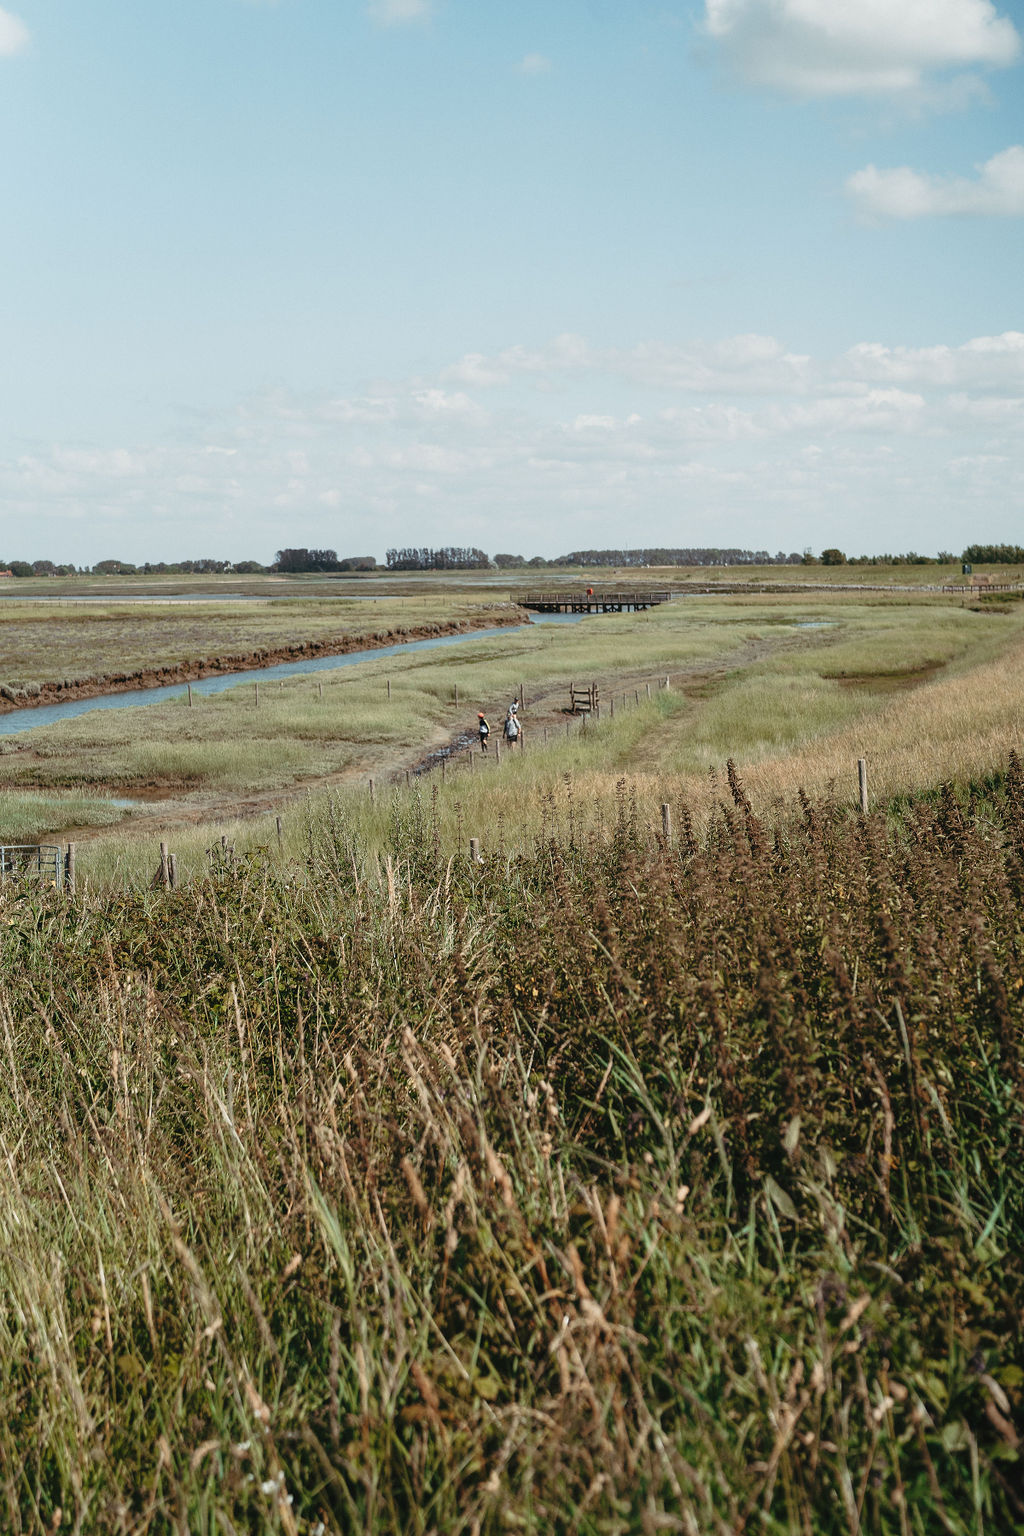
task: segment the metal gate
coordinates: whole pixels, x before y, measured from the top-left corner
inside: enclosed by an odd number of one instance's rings
[[[0,845],[0,880],[32,880],[63,888],[65,876],[65,857],[58,845]]]

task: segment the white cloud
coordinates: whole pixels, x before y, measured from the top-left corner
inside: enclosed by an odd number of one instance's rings
[[[369,0],[368,13],[372,20],[383,26],[396,26],[425,20],[430,16],[432,8],[431,0]]]
[[[1024,490],[1024,331],[916,348],[865,342],[837,356],[806,357],[772,336],[746,335],[690,344],[602,348],[569,334],[540,347],[512,346],[495,355],[472,354],[441,374],[386,381],[331,396],[272,391],[203,418],[204,425],[149,444],[60,444],[0,462],[0,499],[36,542],[69,558],[95,560],[97,540],[127,559],[172,558],[203,548],[234,557],[267,558],[281,542],[282,515],[294,542],[381,553],[388,543],[451,541],[555,554],[573,547],[621,543],[626,525],[633,543],[840,544],[852,523],[864,548],[961,546],[977,534],[1002,539]]]
[[[960,414],[967,419],[1003,430],[1010,429],[1019,432],[1024,423],[1024,398],[995,397],[991,398],[974,398],[964,394],[954,394],[949,397],[946,403],[951,414]]]
[[[603,374],[650,387],[677,390],[759,393],[800,387],[811,360],[791,352],[775,338],[750,332],[712,343],[698,342],[680,346],[658,343],[641,343],[632,348],[595,349],[582,337],[564,333],[547,346],[536,350],[516,345],[490,357],[477,353],[468,354],[444,372],[444,379],[477,388],[498,387],[525,378],[543,388],[572,377]]]
[[[999,335],[974,338],[957,347],[942,344],[925,348],[891,347],[878,343],[861,343],[848,350],[831,367],[836,378],[872,384],[916,385],[927,388],[969,388],[983,392],[996,392],[1015,387],[1024,393],[1024,332],[1008,331]]]
[[[537,75],[550,72],[552,66],[549,58],[540,53],[533,52],[525,55],[520,63],[519,68],[522,73],[528,75]]]
[[[27,28],[20,18],[5,10],[0,8],[0,56],[9,56],[19,53],[27,47],[31,39]]]
[[[720,45],[731,66],[747,81],[792,95],[807,97],[920,94],[934,73],[981,66],[1004,66],[1015,62],[1022,42],[1011,20],[999,16],[991,0],[705,0],[704,32]]]
[[[848,178],[845,189],[862,216],[870,220],[891,219],[912,219],[931,216],[1024,216],[1024,146],[1014,144],[978,166],[976,178],[928,175],[906,167],[879,169],[871,164]]]
[[[862,395],[824,398],[791,406],[776,414],[775,428],[789,433],[804,431],[836,433],[868,433],[901,434],[929,429],[927,402],[921,394],[891,388],[872,390]]]
[[[974,338],[956,347],[946,344],[917,348],[862,342],[833,359],[815,359],[792,350],[775,337],[750,332],[716,341],[681,344],[641,343],[629,348],[594,348],[582,337],[566,334],[539,348],[513,346],[493,355],[471,352],[442,372],[442,382],[462,386],[449,397],[464,413],[475,392],[531,386],[562,393],[577,388],[585,381],[589,390],[601,389],[601,378],[672,394],[732,396],[840,395],[865,392],[873,387],[966,388],[984,392],[1024,387],[1024,332],[1010,331]]]

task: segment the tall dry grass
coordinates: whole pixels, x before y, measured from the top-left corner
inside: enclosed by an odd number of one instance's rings
[[[13,1533],[413,1532],[802,1531],[814,1536],[1014,1530],[1024,1514],[1019,1475],[1023,1407],[1020,985],[1024,772],[1014,759],[994,789],[907,806],[897,832],[880,815],[851,825],[834,802],[805,802],[769,833],[731,767],[705,833],[682,817],[671,851],[661,847],[623,784],[603,822],[566,787],[548,799],[530,851],[491,848],[482,867],[447,857],[435,800],[396,800],[373,848],[340,804],[309,822],[302,862],[216,858],[204,877],[171,894],[2,895],[0,1141],[0,1522]]]

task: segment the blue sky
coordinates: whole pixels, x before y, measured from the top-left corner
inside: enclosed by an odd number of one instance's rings
[[[389,544],[457,542],[531,555],[612,544],[954,550],[977,538],[1022,541],[1024,388],[1024,0],[559,0],[475,0],[93,0],[13,0],[0,6],[0,340],[0,558],[270,558],[279,546],[307,544],[381,556]]]

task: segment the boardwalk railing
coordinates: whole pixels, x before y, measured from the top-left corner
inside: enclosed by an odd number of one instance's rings
[[[599,590],[592,591],[566,590],[527,593],[523,595],[513,595],[513,600],[533,611],[583,613],[637,611],[669,601],[675,594],[668,590]]]
[[[1018,583],[999,583],[984,581],[942,585],[942,593],[953,593],[977,595],[984,595],[988,593],[1002,593],[1022,590],[1022,585]]]

